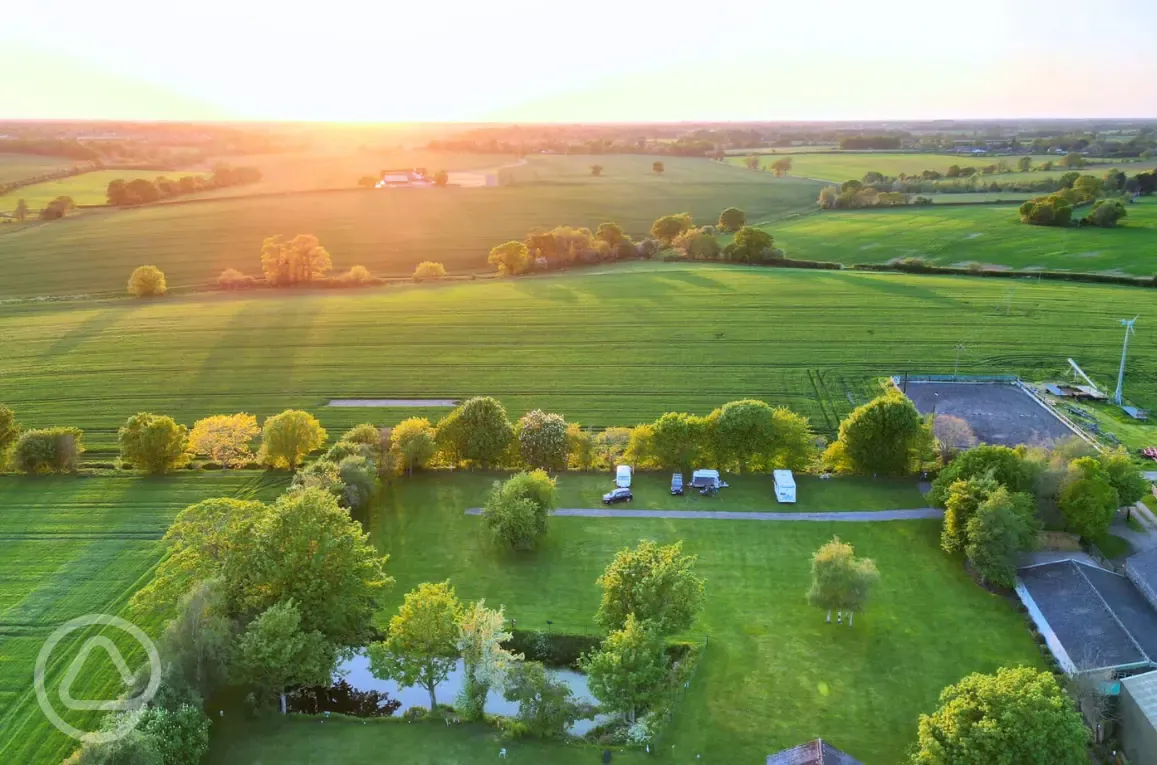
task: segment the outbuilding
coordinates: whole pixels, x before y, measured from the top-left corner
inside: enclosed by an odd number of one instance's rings
[[[796,503],[796,485],[792,471],[788,470],[773,470],[774,488],[777,502],[782,503]]]

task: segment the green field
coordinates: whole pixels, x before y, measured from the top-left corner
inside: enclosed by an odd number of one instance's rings
[[[190,474],[158,479],[134,477],[94,478],[0,478],[0,540],[5,546],[0,561],[0,726],[0,762],[49,765],[58,762],[71,751],[76,743],[54,729],[41,712],[33,690],[33,670],[39,650],[51,632],[66,621],[90,613],[124,614],[127,599],[146,582],[164,549],[159,540],[177,512],[189,504],[211,496],[232,496],[271,499],[284,487],[284,479],[267,477],[265,473]],[[95,653],[80,675],[76,698],[115,698],[120,679],[110,663]],[[46,684],[51,698],[76,649],[85,633],[75,632],[62,643],[50,662]],[[139,661],[143,654],[117,629],[107,634]],[[92,720],[91,714],[60,711],[68,722],[79,725]],[[159,623],[139,625],[155,635]]]
[[[908,175],[919,175],[925,170],[933,170],[944,174],[951,165],[980,168],[1003,160],[1015,169],[1018,156],[979,156],[921,153],[793,153],[791,175],[840,183],[852,179],[860,180],[867,173],[873,171],[889,176]],[[1070,170],[1058,167],[1059,155],[1033,155],[1032,159],[1035,167],[1047,161],[1053,161],[1053,171],[1013,172],[990,176],[992,180],[1003,181],[1030,180],[1061,175]],[[1079,171],[1100,176],[1108,169],[1118,164],[1111,160],[1095,160]],[[1142,164],[1126,165],[1126,172],[1130,174],[1150,168]],[[743,167],[745,157],[727,157],[727,163]],[[760,161],[769,165],[775,159],[765,155]]]
[[[593,633],[599,593],[594,581],[615,552],[646,537],[663,542],[684,539],[687,551],[699,557],[698,572],[707,579],[705,611],[686,637],[710,638],[701,667],[659,751],[664,761],[720,763],[760,762],[768,753],[820,736],[871,765],[896,763],[914,739],[918,713],[931,710],[942,687],[973,671],[991,671],[1002,665],[1041,662],[1022,617],[1004,600],[974,585],[961,566],[938,550],[938,521],[839,524],[553,518],[545,547],[531,556],[499,555],[481,540],[478,519],[461,513],[477,493],[475,476],[456,474],[404,479],[388,492],[370,522],[371,538],[390,558],[388,570],[397,580],[383,622],[407,591],[422,582],[450,579],[460,597],[502,604],[520,628]],[[258,763],[318,761],[324,741],[349,753],[349,763],[370,763],[375,751],[395,751],[392,725],[371,725],[347,738],[301,723],[233,729],[215,742],[214,763]],[[823,614],[805,604],[810,553],[834,534],[854,544],[858,553],[875,559],[883,577],[876,598],[852,629],[825,624]],[[446,760],[434,756],[441,744],[436,732],[398,734],[399,754],[414,752],[414,762],[491,762],[502,743],[477,731],[451,732]],[[585,760],[563,754],[557,760],[535,744],[507,744],[521,762],[597,761],[598,751],[587,751]],[[563,493],[571,476],[558,479]]]
[[[5,196],[0,196],[0,209],[14,207],[18,199],[24,199],[31,210],[40,210],[57,197],[70,196],[77,205],[107,205],[107,189],[110,182],[119,179],[129,181],[141,178],[151,181],[163,176],[173,179],[186,175],[205,175],[200,172],[189,170],[160,171],[153,169],[147,170],[116,169],[94,171],[20,188]]]
[[[656,178],[650,171],[625,173],[626,158],[604,158],[609,173],[624,173],[599,179],[581,176],[582,182],[554,182],[545,177],[497,188],[398,189],[383,191],[354,190],[271,197],[167,204],[138,209],[89,211],[49,224],[0,228],[0,258],[6,277],[0,281],[0,299],[48,295],[122,294],[129,274],[140,264],[155,264],[165,272],[170,288],[211,283],[225,267],[258,274],[261,240],[274,234],[315,233],[331,253],[336,272],[360,263],[380,275],[410,275],[418,262],[428,259],[443,262],[449,271],[491,271],[485,260],[490,249],[506,240],[523,238],[528,231],[560,224],[596,226],[603,221],[617,221],[634,237],[646,236],[653,221],[666,213],[690,211],[701,224],[715,223],[722,208],[740,206],[753,221],[775,220],[814,210],[819,184],[795,179],[780,179],[735,169],[706,160],[668,158],[665,178]],[[580,158],[557,157],[543,166],[537,161],[517,170],[551,167],[563,178]]]
[[[1120,358],[1120,316],[1155,315],[1156,292],[1134,288],[974,278],[777,270],[723,265],[637,263],[546,277],[383,288],[358,292],[215,294],[147,301],[122,300],[1,306],[0,400],[13,407],[25,426],[74,425],[86,429],[89,445],[111,457],[117,427],[139,410],[170,414],[186,424],[209,414],[245,411],[264,417],[291,406],[309,409],[335,430],[364,421],[392,423],[416,413],[439,418],[446,409],[327,408],[329,398],[463,398],[484,393],[500,397],[514,417],[538,406],[591,426],[632,425],[671,410],[704,413],[730,400],[753,396],[806,414],[817,430],[832,436],[841,417],[873,395],[876,377],[897,373],[951,373],[962,342],[961,373],[1018,373],[1030,380],[1059,375],[1073,356],[1091,375],[1112,378]],[[1151,406],[1157,377],[1157,347],[1142,321],[1129,353],[1130,395]]]
[[[72,167],[77,161],[68,158],[29,154],[18,154],[0,153],[0,184],[17,181],[47,173]],[[8,211],[10,199],[0,195],[0,210]],[[15,201],[10,201],[13,206]]]
[[[939,265],[960,265],[975,262],[1007,268],[1097,272],[1102,271],[1151,276],[1157,269],[1157,199],[1147,199],[1127,207],[1128,216],[1122,225],[1114,229],[1045,227],[1020,224],[1016,205],[971,207],[967,206],[829,212],[764,226],[790,257],[853,264],[886,262],[896,258],[919,257]]]

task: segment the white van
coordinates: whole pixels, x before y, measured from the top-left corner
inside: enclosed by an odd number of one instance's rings
[[[616,472],[615,483],[618,488],[629,488],[631,485],[631,468],[627,465],[620,465],[616,467]]]
[[[792,471],[788,470],[773,470],[774,487],[776,498],[779,503],[796,503],[796,486]]]

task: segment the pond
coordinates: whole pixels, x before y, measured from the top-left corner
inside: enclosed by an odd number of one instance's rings
[[[425,689],[417,686],[401,687],[393,680],[385,680],[375,677],[370,670],[370,660],[366,653],[360,652],[339,665],[338,672],[350,686],[359,691],[385,691],[392,698],[402,703],[395,714],[400,715],[411,707],[428,707],[429,695]],[[548,675],[565,683],[571,690],[577,700],[595,706],[598,702],[591,693],[585,675],[569,669],[547,668]],[[462,659],[456,665],[445,680],[435,688],[439,704],[453,704],[463,685],[464,671]],[[511,717],[518,715],[519,703],[506,701],[500,692],[490,690],[483,710],[488,714]],[[572,735],[581,736],[593,728],[610,720],[611,715],[596,715],[595,717],[576,721],[569,730]]]

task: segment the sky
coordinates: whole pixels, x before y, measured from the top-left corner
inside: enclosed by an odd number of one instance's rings
[[[294,3],[283,0],[200,0],[192,2],[60,0],[25,4],[0,18],[0,118],[208,120],[623,122],[627,121],[876,120],[1027,117],[1157,117],[1157,2],[1146,0],[975,0],[961,4],[930,0],[827,0],[809,3],[597,0],[569,3],[535,0],[467,0]]]

